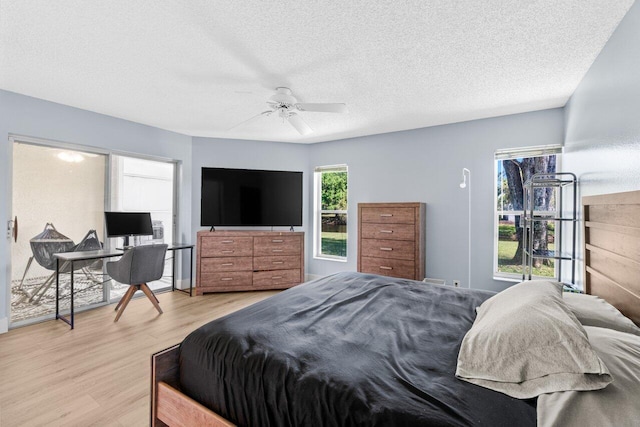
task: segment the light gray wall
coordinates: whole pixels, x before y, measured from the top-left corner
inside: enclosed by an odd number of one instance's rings
[[[186,213],[179,218],[184,240],[189,240],[191,235],[191,181],[192,169],[191,138],[186,136],[123,120],[0,90],[0,174],[2,182],[0,186],[0,225],[2,229],[2,238],[0,238],[0,329],[7,316],[7,301],[10,297],[10,287],[8,279],[10,246],[5,229],[11,214],[10,210],[11,192],[10,184],[11,170],[11,145],[8,141],[9,133],[117,151],[125,153],[148,155],[179,160],[182,162],[182,180],[179,212]]]
[[[471,246],[471,280],[473,288],[502,290],[511,283],[493,280],[493,251],[494,153],[496,149],[562,143],[564,132],[563,109],[541,111],[448,125],[310,145],[310,175],[316,166],[347,163],[349,176],[348,201],[348,263],[313,259],[308,264],[308,274],[323,275],[339,271],[355,271],[357,266],[357,204],[361,202],[423,202],[427,203],[426,222],[426,276],[444,279],[451,285],[453,279],[462,280],[462,286],[467,286],[468,268],[467,256],[468,242],[468,192],[459,188],[463,166],[471,170],[472,223]],[[312,211],[307,223],[312,224]]]
[[[191,178],[192,190],[191,217],[193,228],[191,240],[196,243],[196,233],[200,230],[205,230],[210,227],[200,227],[201,177],[201,167],[216,167],[250,169],[303,171],[303,201],[309,200],[309,180],[312,179],[312,174],[308,173],[308,145],[274,142],[238,140],[194,137],[192,143],[193,165],[193,173]],[[309,256],[308,244],[309,240],[308,203],[305,202],[303,208],[303,227],[295,227],[295,231],[306,231],[305,239],[307,244],[305,255],[307,261]],[[274,230],[288,230],[288,227],[275,227]],[[240,229],[237,227],[221,227],[220,229]],[[265,230],[271,230],[271,227],[264,227]]]
[[[579,180],[580,196],[636,190],[640,190],[640,2],[636,2],[624,18],[576,90],[565,108],[566,122],[565,154],[563,160],[564,169],[576,173]],[[583,263],[580,259],[578,269],[581,285]],[[581,231],[578,248],[582,247],[583,236]]]

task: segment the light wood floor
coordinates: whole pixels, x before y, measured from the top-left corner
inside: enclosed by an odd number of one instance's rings
[[[114,305],[76,314],[74,331],[61,321],[54,320],[13,330],[0,336],[0,426],[147,426],[149,421],[150,359],[152,353],[180,342],[188,333],[211,320],[273,295],[276,291],[218,294],[191,297],[179,292],[158,294],[158,298],[165,314],[160,315],[145,297],[132,300],[118,322],[114,323]]]

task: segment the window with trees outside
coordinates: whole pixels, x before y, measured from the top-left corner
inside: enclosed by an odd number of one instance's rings
[[[316,257],[340,260],[346,260],[347,254],[347,185],[348,177],[346,165],[318,167],[315,170],[315,210],[314,223],[315,227],[314,240],[314,253]]]
[[[521,220],[523,213],[523,185],[536,173],[553,173],[557,171],[559,156],[563,147],[554,145],[519,149],[499,150],[495,153],[495,211],[494,276],[499,277],[522,279],[523,228],[521,228]],[[555,231],[555,221],[541,221],[536,223],[533,233],[533,245],[537,250],[554,249]],[[550,188],[534,189],[534,208],[537,214],[554,214],[556,209],[555,192]],[[554,259],[534,259],[532,275],[539,277],[556,277]]]

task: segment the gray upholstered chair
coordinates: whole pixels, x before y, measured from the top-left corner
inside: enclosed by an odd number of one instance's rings
[[[115,308],[118,312],[113,322],[117,322],[131,299],[137,290],[141,290],[150,300],[161,315],[163,312],[159,305],[159,302],[151,290],[146,283],[162,278],[164,269],[165,255],[167,250],[168,244],[160,244],[158,245],[146,245],[134,247],[127,250],[119,260],[107,263],[107,272],[111,278],[121,283],[131,285]]]

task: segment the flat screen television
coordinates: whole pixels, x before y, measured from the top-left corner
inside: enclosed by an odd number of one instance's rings
[[[138,236],[153,235],[153,230],[150,212],[105,212],[105,221],[107,237],[111,238],[118,237],[125,237],[124,245],[129,247],[129,236]]]
[[[201,204],[201,226],[302,226],[302,172],[237,169],[217,168],[205,168],[202,171]]]

